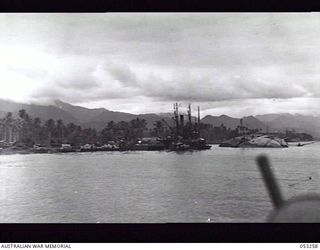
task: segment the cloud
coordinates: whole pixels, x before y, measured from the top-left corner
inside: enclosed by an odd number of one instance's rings
[[[136,76],[132,70],[130,69],[128,65],[124,64],[115,64],[111,62],[107,63],[104,63],[103,68],[103,70],[107,71],[113,79],[118,81],[124,86],[134,86],[137,84],[137,80]]]
[[[320,112],[318,108],[320,104],[320,100],[317,98],[299,98],[277,99],[258,99],[236,100],[231,100],[219,102],[211,103],[202,103],[201,107],[203,110],[202,115],[217,115],[226,114],[235,117],[241,117],[251,115],[267,114],[280,113],[284,113],[314,115],[320,116]]]
[[[258,67],[247,68],[243,67],[242,72],[232,72],[207,69],[179,69],[155,73],[151,73],[144,79],[139,79],[142,95],[156,98],[161,100],[176,101],[190,101],[205,102],[237,99],[258,98],[287,98],[313,96],[320,96],[320,91],[312,84],[308,84],[296,74],[286,75],[289,73],[284,69],[274,67],[256,68]],[[318,79],[319,75],[314,78]]]
[[[299,101],[320,97],[319,75],[320,61],[320,15],[307,13],[297,14],[217,14],[154,14],[4,14],[0,15],[0,56],[4,59],[0,64],[1,97],[20,101],[60,99],[73,103],[83,103],[88,106],[97,104],[120,107],[137,112],[144,110],[150,111],[160,109],[174,101],[200,103],[210,111],[232,112],[239,109],[238,113],[255,112],[257,108],[264,112],[273,109],[282,110],[284,106],[273,103],[273,99],[289,100],[290,105],[301,112],[308,112]],[[233,110],[227,105],[231,103],[239,103]],[[251,104],[248,100],[255,100],[255,105]],[[269,109],[262,106],[270,105]],[[144,109],[143,104],[149,105]],[[261,101],[270,99],[270,102]]]

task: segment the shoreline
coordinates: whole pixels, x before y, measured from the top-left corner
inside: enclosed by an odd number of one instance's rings
[[[105,150],[88,150],[82,151],[79,149],[75,149],[68,151],[60,151],[59,148],[48,148],[48,152],[34,152],[32,148],[24,149],[10,149],[6,148],[8,149],[0,149],[0,156],[3,155],[11,155],[18,154],[22,155],[31,154],[55,154],[60,153],[58,154],[73,153],[84,153],[105,152],[118,152],[139,151],[176,151],[174,150],[167,149],[159,150],[151,150],[135,149],[119,150],[121,149]],[[312,141],[312,143],[306,141],[303,141],[299,142],[289,142],[289,147],[296,147],[298,143],[305,143],[312,144],[317,142],[319,141]],[[201,151],[205,149],[199,150],[194,149],[190,149],[185,151]],[[208,145],[219,145],[219,143],[211,143]],[[260,148],[262,147],[258,147],[256,148]]]

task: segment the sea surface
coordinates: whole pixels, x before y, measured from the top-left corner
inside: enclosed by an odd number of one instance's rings
[[[256,156],[263,153],[269,156],[284,197],[288,198],[308,192],[320,193],[320,142],[302,147],[294,146],[282,149],[262,148],[243,149],[239,148],[221,148],[214,144],[211,150],[192,152],[113,152],[7,155],[0,155],[0,223],[153,223],[176,222],[264,222],[272,209],[272,205],[255,162]]]

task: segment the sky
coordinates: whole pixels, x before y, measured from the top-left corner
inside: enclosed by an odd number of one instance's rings
[[[41,14],[0,14],[0,98],[19,102],[49,104],[55,99],[90,108],[103,107],[108,109],[132,113],[171,112],[173,102],[179,102],[182,110],[190,103],[194,106],[200,105],[203,115],[229,115],[235,117],[272,113],[296,113],[320,116],[320,13],[147,13]]]

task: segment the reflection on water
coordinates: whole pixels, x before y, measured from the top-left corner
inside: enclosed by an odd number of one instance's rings
[[[42,222],[46,223],[63,222],[102,223],[195,222],[263,222],[272,208],[270,201],[255,163],[255,157],[263,152],[269,155],[276,175],[286,198],[307,192],[319,192],[319,142],[305,147],[292,147],[281,149],[256,149],[222,148],[214,146],[208,151],[176,153],[172,152],[106,152],[54,154],[12,155],[0,155],[0,222]]]

